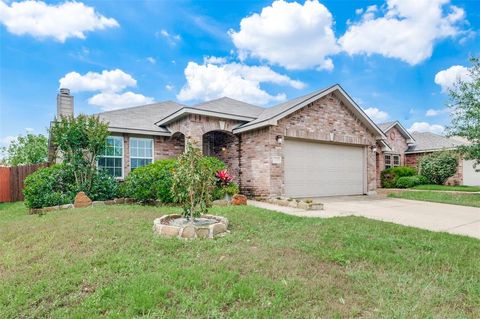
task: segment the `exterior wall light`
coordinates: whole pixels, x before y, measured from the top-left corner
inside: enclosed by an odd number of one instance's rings
[[[374,145],[370,146],[370,147],[373,153],[376,153],[377,152],[377,148],[376,145]]]
[[[277,135],[276,138],[276,140],[278,144],[282,144],[283,142],[283,137],[281,135]]]

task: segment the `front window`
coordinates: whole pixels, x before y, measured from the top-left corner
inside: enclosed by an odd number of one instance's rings
[[[105,170],[111,175],[117,178],[123,178],[123,137],[119,136],[109,136],[106,140],[106,146],[104,150],[103,154],[101,154],[98,160],[98,168]]]
[[[385,154],[385,169],[387,169],[393,167],[400,166],[400,155],[398,154]]]
[[[147,165],[153,162],[153,139],[139,138],[130,138],[130,150],[131,170],[133,171],[135,168]]]

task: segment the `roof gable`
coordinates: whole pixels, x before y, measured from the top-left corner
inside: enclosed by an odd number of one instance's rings
[[[279,120],[324,97],[331,93],[335,92],[340,100],[365,124],[367,128],[376,133],[377,138],[381,139],[386,138],[382,131],[364,112],[343,89],[339,84],[335,84],[335,85],[288,101],[267,109],[256,119],[247,123],[240,127],[234,130],[234,133],[238,133],[270,125],[276,125]]]
[[[415,139],[408,131],[399,121],[390,121],[392,122],[387,122],[378,124],[378,126],[386,135],[388,131],[394,127],[398,128],[397,129],[402,135],[406,140],[407,144],[413,144],[415,143]]]

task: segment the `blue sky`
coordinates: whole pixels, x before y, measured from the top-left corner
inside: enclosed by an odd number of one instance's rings
[[[226,95],[266,107],[338,82],[377,121],[399,120],[409,129],[439,132],[449,123],[449,116],[445,109],[448,97],[445,90],[458,78],[467,78],[468,56],[479,54],[480,5],[478,1],[433,0],[341,1],[139,1],[17,2],[0,0],[0,142],[4,145],[13,137],[27,132],[44,133],[56,111],[56,94],[61,83],[71,88],[75,97],[76,113],[91,113],[154,101],[173,100],[188,104]]]

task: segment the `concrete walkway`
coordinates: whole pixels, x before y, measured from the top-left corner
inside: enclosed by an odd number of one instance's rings
[[[272,210],[295,216],[325,218],[343,216],[358,216],[410,226],[435,231],[448,232],[448,233],[464,235],[480,239],[480,208],[400,199],[379,197],[375,196],[350,196],[346,197],[335,197],[321,199],[325,206],[325,210],[313,211],[308,211],[300,209],[275,205],[267,203],[249,200],[248,204],[254,206]]]

